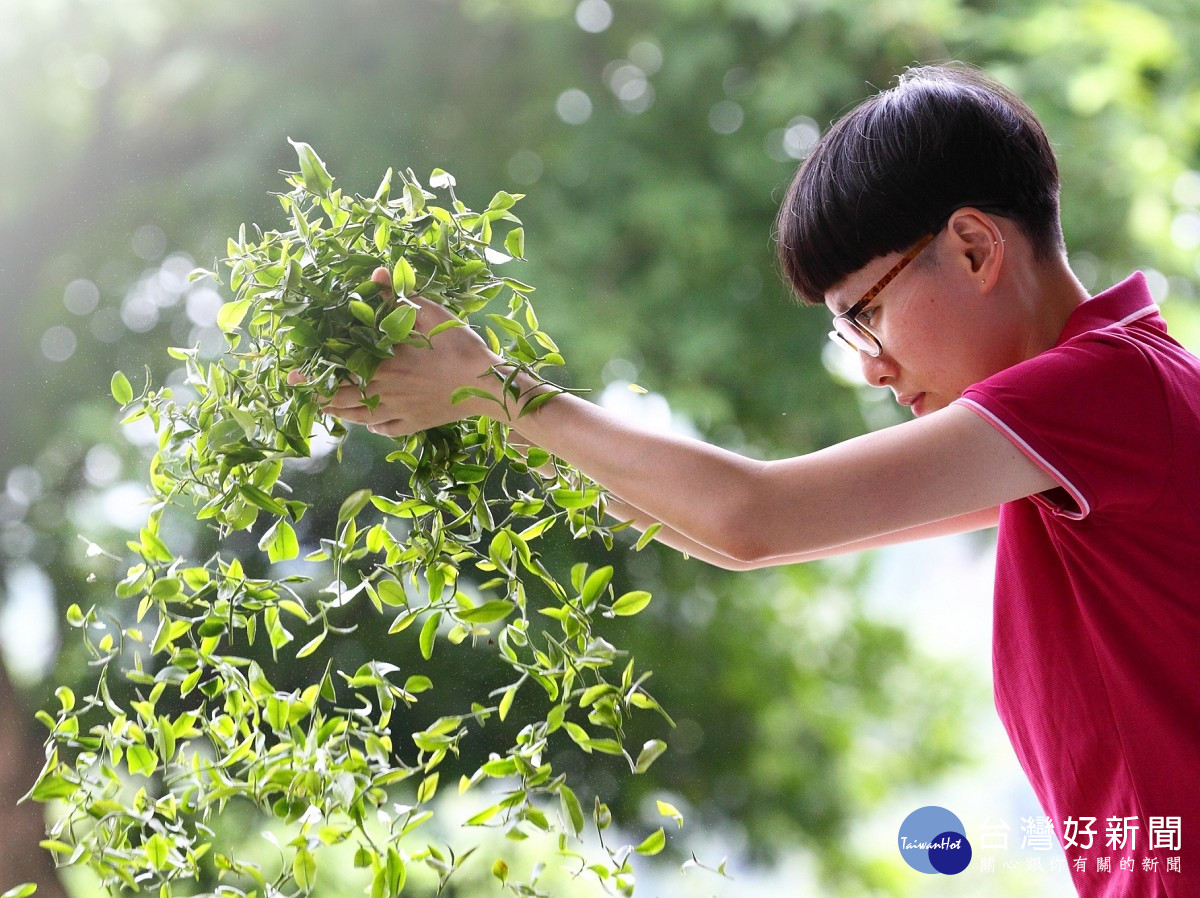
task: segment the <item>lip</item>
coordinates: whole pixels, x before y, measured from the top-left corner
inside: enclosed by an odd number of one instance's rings
[[[921,416],[923,401],[925,397],[925,393],[908,395],[896,397],[898,404],[911,408],[915,416]]]

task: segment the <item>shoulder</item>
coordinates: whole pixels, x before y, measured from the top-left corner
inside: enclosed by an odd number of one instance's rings
[[[960,401],[1040,462],[1072,499],[1059,509],[1069,517],[1081,518],[1098,509],[1133,509],[1157,495],[1166,479],[1172,454],[1174,405],[1163,374],[1163,363],[1152,334],[1140,334],[1124,326],[1083,332],[1030,359],[1002,371],[965,390]]]
[[[1159,372],[1161,349],[1154,334],[1127,328],[1104,328],[1077,335],[1039,354],[996,373],[963,391],[965,397],[1000,397],[1033,394],[1041,401],[1059,399],[1076,403],[1094,401],[1104,403],[1118,402],[1124,399],[1143,400],[1163,391]]]

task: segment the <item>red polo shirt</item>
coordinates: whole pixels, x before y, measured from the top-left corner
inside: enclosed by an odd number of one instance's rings
[[[1200,835],[1200,361],[1171,338],[1140,272],[1076,308],[1054,348],[970,387],[958,402],[981,415],[1052,476],[1060,488],[1004,505],[1000,516],[995,587],[993,661],[996,706],[1015,751],[1059,837],[1080,896],[1200,896],[1200,853],[1188,848]]]

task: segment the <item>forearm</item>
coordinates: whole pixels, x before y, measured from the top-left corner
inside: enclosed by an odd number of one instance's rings
[[[833,471],[801,480],[813,484],[801,490],[811,503],[784,498],[787,514],[779,512],[780,497],[789,492],[787,484],[765,464],[696,441],[642,430],[579,398],[563,395],[515,421],[522,437],[576,466],[610,492],[609,514],[641,531],[658,524],[656,540],[690,556],[727,569],[742,570],[811,561],[911,541],[992,527],[999,519],[995,506],[859,536],[837,536],[836,510],[851,512],[853,506]],[[756,551],[764,531],[786,534],[781,551]],[[869,517],[880,522],[884,508],[874,508]]]
[[[737,556],[736,520],[742,520],[753,500],[754,486],[761,463],[695,440],[645,430],[604,409],[566,393],[541,405],[536,411],[517,418],[483,400],[473,411],[499,418],[519,429],[523,437],[567,462],[645,515],[648,522],[660,522],[687,540],[692,550],[681,549],[699,557],[703,548],[730,559]]]
[[[815,551],[784,555],[757,561],[743,561],[721,554],[693,541],[626,502],[610,495],[608,502],[608,513],[619,521],[629,522],[634,529],[643,532],[656,525],[655,540],[682,553],[727,570],[745,571],[771,566],[803,563],[913,541],[981,530],[997,526],[999,508],[992,508],[863,540],[859,540]]]
[[[688,557],[693,557],[729,570],[744,570],[751,566],[721,554],[686,537],[655,519],[639,508],[608,491],[605,503],[607,516],[642,533],[655,528],[653,539],[658,542],[676,550]],[[528,450],[532,445],[525,435],[513,428],[510,432],[509,445],[527,458]],[[531,470],[545,479],[555,477],[555,467],[553,462],[548,462]]]
[[[654,526],[654,540],[673,549],[690,558],[695,558],[721,568],[729,570],[747,570],[751,565],[736,560],[687,538],[682,534],[656,520],[641,510],[610,494],[606,498],[607,513],[612,518],[620,522],[629,524],[634,530],[644,533]]]

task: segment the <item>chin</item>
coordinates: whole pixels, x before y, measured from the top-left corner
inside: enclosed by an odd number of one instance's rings
[[[933,397],[926,394],[921,394],[913,404],[911,408],[914,417],[922,417],[942,409],[946,407],[948,403],[938,398]]]

